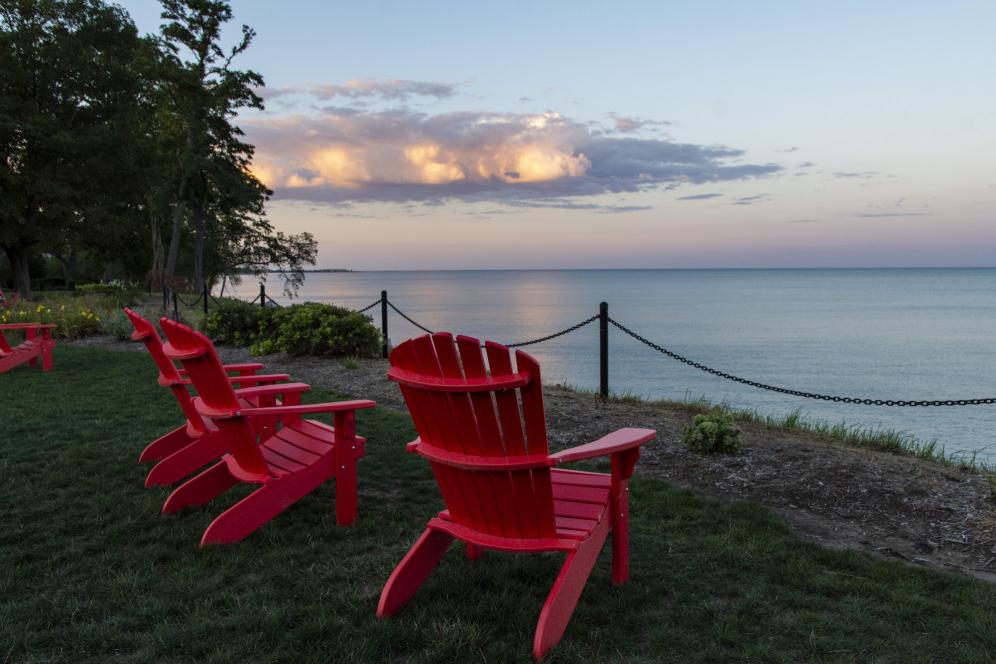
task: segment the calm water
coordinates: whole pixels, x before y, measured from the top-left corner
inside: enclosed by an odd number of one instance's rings
[[[300,297],[359,308],[377,299],[383,288],[398,307],[428,327],[511,343],[546,335],[595,314],[600,300],[609,302],[611,316],[646,337],[692,359],[742,377],[801,390],[871,398],[914,399],[996,397],[996,269],[840,270],[631,270],[377,272],[311,274]],[[800,408],[811,417],[904,431],[926,440],[935,439],[947,449],[996,461],[996,407],[894,408],[826,404],[740,386],[678,364],[610,328],[610,388],[615,392],[678,400],[703,396],[709,400],[781,415]],[[541,361],[545,380],[596,389],[598,382],[598,324],[592,324],[572,334],[526,349]],[[392,312],[389,335],[395,344],[419,332]],[[239,293],[251,298],[257,288],[248,280]]]

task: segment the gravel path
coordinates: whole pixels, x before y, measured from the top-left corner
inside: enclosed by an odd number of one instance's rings
[[[996,510],[984,475],[906,456],[849,446],[801,431],[741,423],[741,450],[735,454],[704,457],[691,453],[678,441],[693,414],[687,407],[663,404],[602,403],[597,397],[548,385],[544,392],[551,445],[557,448],[586,443],[623,426],[651,427],[659,432],[658,440],[645,447],[637,472],[725,500],[746,500],[766,505],[784,518],[798,535],[829,547],[860,550],[869,554],[962,573],[996,583]],[[219,348],[224,362],[262,361],[270,372],[288,373],[298,379],[343,395],[374,399],[381,406],[405,410],[399,389],[385,378],[387,363],[383,360],[360,360],[350,369],[342,361],[277,354],[255,359],[243,348]],[[123,350],[143,350],[140,345],[96,337],[76,344]]]

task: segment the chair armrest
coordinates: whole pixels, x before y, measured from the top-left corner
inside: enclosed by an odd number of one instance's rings
[[[354,401],[331,402],[316,404],[307,404],[284,406],[244,408],[239,411],[242,416],[281,415],[298,415],[322,413],[332,413],[372,408],[376,406],[375,401],[365,400],[352,400]]]
[[[572,448],[550,455],[557,465],[573,461],[607,456],[638,447],[656,438],[656,430],[637,428],[623,428],[590,443]]]
[[[289,393],[298,393],[310,391],[310,385],[303,383],[279,383],[281,384],[266,385],[234,390],[237,397],[249,398],[261,396],[286,394]]]
[[[234,371],[242,375],[252,374],[259,370],[263,369],[265,365],[261,363],[242,363],[238,364],[226,364],[222,366],[226,373]],[[181,368],[177,370],[182,377],[187,374],[186,369]]]
[[[237,384],[260,384],[277,383],[283,381],[287,381],[291,378],[289,374],[279,374],[261,375],[253,374],[251,375],[237,375],[228,377],[230,383]]]

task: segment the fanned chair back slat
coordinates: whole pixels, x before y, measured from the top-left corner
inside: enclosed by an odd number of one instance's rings
[[[124,311],[131,322],[136,331],[130,337],[135,341],[140,341],[145,345],[159,372],[158,382],[162,385],[170,387],[188,421],[188,425],[199,434],[205,433],[207,428],[201,416],[197,413],[189,392],[184,384],[174,362],[166,356],[159,334],[152,322],[126,307]]]
[[[202,334],[188,327],[164,317],[159,322],[168,340],[163,350],[167,358],[178,360],[182,363],[195,388],[202,403],[213,412],[212,419],[227,438],[231,446],[231,452],[236,461],[246,472],[259,475],[270,475],[269,470],[257,443],[257,438],[246,419],[239,414],[239,402],[225,370],[210,340]]]
[[[399,383],[422,443],[447,454],[447,462],[429,460],[453,521],[488,535],[522,538],[555,538],[551,479],[549,467],[511,469],[548,452],[538,363],[525,353],[517,352],[514,369],[508,347],[490,342],[486,345],[487,369],[478,339],[467,337],[454,338],[450,333],[436,333],[407,341],[392,351],[390,376]],[[460,467],[460,458],[471,464],[482,457],[493,457],[498,464],[488,469]]]

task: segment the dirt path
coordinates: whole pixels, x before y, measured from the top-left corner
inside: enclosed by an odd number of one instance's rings
[[[658,440],[645,448],[637,471],[720,499],[753,501],[768,506],[785,519],[799,536],[829,547],[860,550],[875,556],[964,573],[996,583],[996,510],[983,475],[909,457],[849,446],[805,432],[741,423],[741,450],[735,454],[704,457],[689,452],[680,442],[681,433],[692,417],[686,408],[654,404],[602,403],[597,397],[547,386],[545,392],[550,444],[559,448],[591,441],[622,426],[651,427],[659,432]],[[341,361],[274,355],[253,359],[244,348],[219,348],[225,362],[260,360],[271,371],[289,373],[297,379],[346,395],[374,399],[382,406],[405,410],[399,390],[385,378],[386,360],[360,360],[356,368],[346,368]],[[100,337],[77,343],[115,349],[141,350],[141,346]]]

